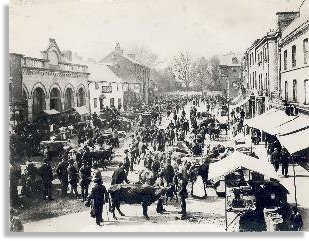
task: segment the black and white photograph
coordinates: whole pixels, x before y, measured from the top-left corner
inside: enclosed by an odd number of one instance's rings
[[[3,197],[8,204],[6,219],[10,232],[104,233],[141,232],[169,233],[284,232],[305,232],[309,230],[309,0],[66,0],[10,0],[8,7],[8,44],[6,64],[8,76],[4,79],[8,100],[3,118],[8,122],[6,131],[8,157],[2,160],[7,168],[7,195]]]

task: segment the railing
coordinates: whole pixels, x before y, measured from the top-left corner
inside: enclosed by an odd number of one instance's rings
[[[112,91],[112,86],[102,86],[102,93],[111,93]]]
[[[44,65],[45,61],[44,60],[29,58],[23,58],[22,62],[22,66],[26,67],[30,67],[43,68],[45,67],[45,63]]]

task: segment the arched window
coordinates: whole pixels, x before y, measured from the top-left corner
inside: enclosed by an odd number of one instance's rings
[[[293,80],[293,102],[297,102],[297,81],[295,80]]]
[[[285,100],[288,101],[288,83],[289,82],[285,81]]]
[[[80,107],[86,105],[86,103],[85,92],[83,88],[82,87],[78,89],[77,98],[77,106]]]
[[[32,111],[33,119],[36,119],[45,109],[45,95],[43,89],[39,87],[37,87],[33,92],[33,100]]]
[[[48,55],[48,59],[49,59],[51,65],[58,65],[59,62],[58,55],[55,51],[50,51]]]
[[[53,88],[50,93],[50,109],[54,109],[60,112],[61,110],[61,99],[60,92],[57,88]]]

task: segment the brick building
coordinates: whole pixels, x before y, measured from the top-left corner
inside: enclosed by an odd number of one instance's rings
[[[56,43],[55,39],[50,39],[47,48],[41,52],[42,56],[41,58],[28,57],[11,53],[10,56],[10,79],[12,100],[22,100],[22,110],[19,111],[19,119],[27,119],[31,121],[35,120],[42,112],[54,109],[59,112],[72,108],[85,106],[89,109],[88,92],[88,67],[85,65],[74,64],[70,63],[72,55],[70,51],[61,51]]]
[[[120,78],[121,78],[123,83],[124,96],[124,103],[132,104],[138,101],[142,101],[147,104],[149,103],[149,92],[150,72],[150,68],[142,64],[135,60],[135,56],[132,54],[125,54],[119,43],[117,43],[114,50],[100,61],[100,63],[104,63],[108,65],[111,70]],[[128,106],[124,106],[125,109]]]
[[[237,97],[242,83],[241,74],[241,65],[240,58],[234,53],[230,53],[225,55],[224,55],[219,58],[219,62],[220,82],[220,86],[222,87],[223,95],[229,97],[230,101],[231,100]]]

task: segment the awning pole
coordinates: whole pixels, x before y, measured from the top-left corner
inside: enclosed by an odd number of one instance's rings
[[[294,191],[294,195],[296,207],[297,207],[297,194],[296,185],[296,181],[295,166],[295,162],[294,157],[292,154],[293,162],[293,174],[294,178],[293,176]]]
[[[224,179],[225,191],[225,230],[227,231],[228,226],[227,213],[227,195],[226,180],[226,175]]]

